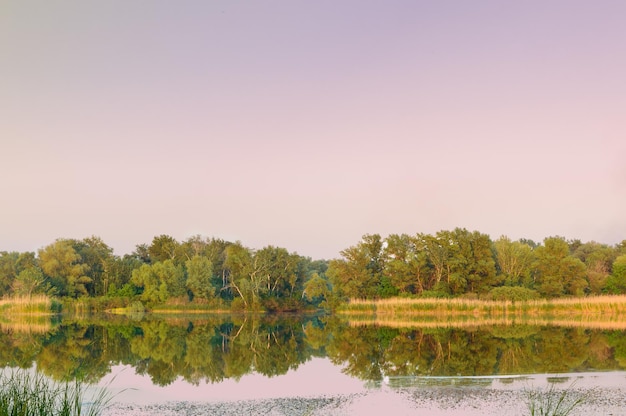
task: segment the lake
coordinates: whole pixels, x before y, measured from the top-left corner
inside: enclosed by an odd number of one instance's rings
[[[421,327],[363,325],[334,316],[288,316],[226,315],[161,317],[149,315],[132,318],[115,316],[64,319],[53,322],[1,323],[0,359],[3,367],[36,368],[54,380],[81,380],[107,389],[115,396],[105,415],[301,414],[443,414],[528,414],[528,403],[544,405],[551,396],[581,401],[571,414],[626,414],[626,331],[619,329],[597,329],[593,327],[544,325],[482,325],[478,323]]]

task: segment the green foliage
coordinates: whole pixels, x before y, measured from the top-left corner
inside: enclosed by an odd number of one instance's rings
[[[40,266],[44,273],[50,280],[51,284],[57,291],[59,295],[72,297],[87,296],[89,292],[87,287],[92,283],[93,279],[86,275],[88,269],[88,265],[82,263],[80,254],[75,250],[72,240],[66,240],[60,239],[54,243],[41,249],[38,254]]]
[[[607,279],[606,290],[607,293],[617,294],[621,294],[626,293],[626,253],[616,258],[612,266],[612,272],[611,276]]]
[[[524,301],[538,299],[540,294],[535,290],[524,287],[514,286],[503,286],[501,287],[493,288],[488,294],[487,299],[499,301]]]
[[[328,281],[316,273],[314,273],[311,277],[306,283],[304,287],[303,294],[304,298],[309,302],[315,305],[318,305],[325,300],[327,300],[330,294],[330,286]]]
[[[534,259],[533,247],[521,241],[512,242],[507,236],[502,236],[493,243],[496,251],[497,266],[500,271],[502,280],[506,286],[524,286],[529,287],[531,284],[531,272]]]
[[[215,289],[212,285],[212,264],[208,258],[196,255],[185,263],[187,271],[186,287],[190,291],[192,299],[195,298],[210,300],[214,298],[215,294]]]
[[[384,239],[379,234],[367,234],[355,245],[341,251],[341,257],[330,261],[309,259],[278,247],[268,246],[256,251],[237,243],[194,236],[180,243],[168,235],[155,236],[150,245],[138,245],[133,253],[120,257],[114,255],[113,250],[98,237],[93,236],[81,240],[60,239],[34,253],[0,252],[0,296],[46,294],[61,298],[102,297],[140,300],[152,306],[172,301],[228,306],[234,298],[247,310],[275,310],[315,305],[333,308],[350,298],[374,299],[395,296],[407,297],[424,296],[463,297],[470,293],[484,299],[497,286],[522,287],[535,290],[543,297],[583,296],[604,293],[626,293],[626,277],[620,257],[626,255],[626,241],[614,246],[555,237],[546,238],[542,244],[522,239],[513,242],[504,235],[493,243],[488,235],[460,228],[449,231],[444,229],[434,234],[393,234]],[[516,298],[507,288],[492,292],[498,296],[505,292]]]
[[[153,238],[151,245],[147,249],[151,263],[153,263],[176,259],[178,250],[180,245],[173,237],[166,235],[161,235]]]
[[[48,293],[51,289],[49,285],[45,285],[45,278],[42,271],[39,267],[30,267],[21,271],[15,279],[13,283],[13,293],[19,296],[31,296],[38,293]]]
[[[138,269],[133,270],[131,281],[135,286],[144,289],[140,296],[142,301],[149,303],[163,303],[171,297],[177,297],[185,295],[184,272],[182,267],[176,266],[170,259],[163,262],[158,262],[151,265],[145,264]]]
[[[541,295],[549,298],[558,297],[565,295],[571,295],[582,296],[588,284],[585,278],[585,265],[578,259],[570,256],[568,243],[561,237],[549,237],[544,240],[544,245],[535,249],[536,257],[536,261],[534,266],[536,275],[536,286]]]

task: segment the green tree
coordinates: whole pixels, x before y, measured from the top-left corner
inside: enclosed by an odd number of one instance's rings
[[[302,295],[307,301],[315,305],[319,305],[323,302],[329,300],[330,290],[330,285],[328,281],[320,276],[315,271],[309,280],[305,283]]]
[[[397,288],[400,293],[420,293],[424,291],[427,286],[426,277],[430,271],[426,252],[418,248],[419,240],[405,234],[398,235],[393,233],[385,239],[386,245],[384,250],[385,256],[385,266],[384,275],[389,277],[390,283]]]
[[[191,292],[192,299],[194,298],[209,300],[213,299],[215,295],[215,288],[212,284],[212,266],[211,261],[207,258],[199,255],[195,255],[185,263],[187,272],[186,288]]]
[[[30,297],[34,294],[39,293],[45,293],[50,286],[45,284],[46,279],[42,271],[39,267],[30,267],[21,271],[14,281],[13,284],[13,292],[17,295],[27,296]]]
[[[168,235],[160,235],[153,238],[151,245],[147,248],[151,262],[163,262],[167,260],[175,260],[179,252],[180,244],[172,237]]]
[[[531,246],[520,241],[512,242],[507,236],[502,236],[494,242],[497,259],[497,265],[501,273],[505,286],[521,286],[530,287],[532,283],[531,278],[531,272],[534,259],[534,254]]]
[[[233,290],[246,308],[251,307],[255,299],[253,299],[253,291],[249,283],[248,277],[251,268],[252,258],[250,251],[238,242],[228,246],[226,250],[226,257],[224,263],[224,280],[226,283],[225,288],[229,288]]]
[[[616,250],[606,245],[592,241],[583,244],[579,244],[575,251],[573,252],[573,256],[579,259],[585,264],[586,270],[586,277],[589,284],[589,289],[592,294],[599,294],[603,292],[611,271],[612,264],[616,257]]]
[[[102,296],[107,294],[111,278],[111,272],[112,264],[114,260],[113,249],[106,244],[100,237],[92,236],[79,241],[73,240],[73,247],[80,256],[81,263],[85,265],[85,275],[89,277],[92,281],[86,287],[91,296]]]
[[[150,303],[161,303],[166,301],[171,297],[180,297],[186,294],[184,274],[182,267],[176,266],[172,260],[167,260],[163,262],[158,262],[151,265],[145,264],[137,269],[133,270],[131,281],[134,285],[142,289],[141,300]]]
[[[384,268],[383,245],[380,235],[376,234],[372,235],[365,235],[360,243],[341,251],[342,259],[331,260],[327,273],[334,290],[339,298],[375,298],[379,297],[379,290],[381,283],[382,273]]]
[[[72,240],[59,239],[53,243],[39,250],[38,254],[40,266],[46,276],[50,278],[51,284],[57,291],[59,295],[72,297],[85,296],[89,294],[87,286],[92,283],[92,279],[86,275],[88,265],[81,263],[81,257],[74,248]]]
[[[605,291],[612,294],[622,294],[626,293],[626,253],[616,258],[612,266],[612,275],[608,278]]]
[[[447,232],[440,231],[434,236],[427,234],[418,234],[417,236],[423,249],[426,254],[428,261],[432,271],[428,279],[427,290],[435,290],[448,293],[448,280],[450,272],[450,268],[449,259],[451,255],[452,247],[451,248],[452,241]]]
[[[19,253],[15,252],[8,252],[4,251],[0,253],[0,296],[7,294],[11,291],[12,284],[18,274],[17,263],[19,257]]]
[[[578,259],[571,256],[568,243],[563,237],[550,237],[543,240],[544,244],[535,250],[536,256],[536,260],[534,269],[536,274],[535,281],[536,287],[543,296],[550,297],[558,297],[564,295],[582,295],[587,286],[587,282],[584,277],[586,269],[584,264]]]
[[[466,292],[477,293],[485,293],[491,289],[496,282],[496,276],[495,263],[491,249],[492,243],[489,236],[476,231],[470,232],[465,229],[457,228],[449,234],[453,249],[452,251],[453,255],[448,260],[450,264],[449,279],[449,285],[453,294],[461,294]]]

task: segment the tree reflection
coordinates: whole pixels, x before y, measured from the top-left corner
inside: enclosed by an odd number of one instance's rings
[[[65,321],[47,333],[32,333],[6,329],[0,332],[0,364],[4,367],[29,367],[35,364],[38,369],[54,379],[96,382],[111,371],[112,366],[120,364],[133,366],[138,374],[148,375],[156,385],[165,386],[180,378],[192,384],[215,383],[228,379],[238,379],[252,372],[272,377],[284,374],[314,357],[327,357],[348,375],[369,381],[381,381],[384,377],[481,376],[625,369],[626,365],[626,332],[525,325],[480,326],[469,329],[447,328],[395,328],[371,326],[354,326],[335,317],[267,317],[260,315],[245,315],[235,316],[219,315],[199,318],[158,319],[154,318],[132,321],[126,319],[82,321]]]

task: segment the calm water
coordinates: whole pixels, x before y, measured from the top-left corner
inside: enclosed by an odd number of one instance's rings
[[[468,415],[467,405],[480,410],[480,403],[491,400],[491,408],[498,411],[497,403],[508,402],[506,392],[553,385],[560,388],[594,390],[596,407],[602,398],[614,413],[625,406],[623,391],[626,384],[626,331],[544,326],[476,326],[468,328],[404,328],[356,326],[338,318],[319,316],[298,317],[220,316],[161,318],[157,317],[72,320],[37,326],[3,324],[0,343],[0,359],[4,367],[36,368],[55,380],[80,380],[105,386],[114,393],[118,414],[168,414],[182,413],[167,403],[212,403],[334,397],[336,401],[301,402],[302,414],[350,414],[374,411],[377,403],[383,403],[386,410],[401,405],[397,412],[410,414],[421,405],[435,413],[434,406],[447,415],[456,410]],[[479,404],[454,405],[477,396]],[[278,408],[274,414],[299,413]],[[207,409],[193,413],[188,407],[182,414],[202,414]],[[256,413],[254,409],[239,409],[242,414]]]

